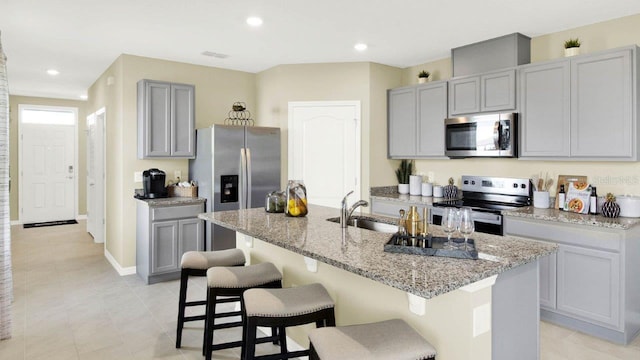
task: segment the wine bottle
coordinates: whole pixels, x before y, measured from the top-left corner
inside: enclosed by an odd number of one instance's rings
[[[558,199],[558,206],[559,210],[564,210],[566,197],[564,185],[560,185],[560,189],[557,195]]]
[[[597,197],[596,186],[592,187],[590,198],[590,202],[589,213],[592,214],[597,214]]]

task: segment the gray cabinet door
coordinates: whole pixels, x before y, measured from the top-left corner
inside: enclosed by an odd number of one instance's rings
[[[573,157],[598,158],[626,158],[633,157],[634,125],[633,111],[634,101],[632,61],[632,50],[628,49],[610,53],[576,58],[571,60],[571,89],[572,93],[571,108],[571,153]]]
[[[480,112],[480,76],[475,76],[473,77],[468,77],[452,80],[449,81],[449,99],[448,104],[449,112],[449,116],[453,116],[471,113],[475,113]]]
[[[186,251],[204,251],[204,221],[196,218],[194,219],[178,220],[178,227],[179,238],[178,251],[178,262]]]
[[[566,245],[560,245],[557,255],[557,309],[564,312],[574,315],[593,323],[605,324],[615,329],[620,329],[620,272],[620,254]]]
[[[417,136],[416,129],[416,110],[415,87],[403,88],[393,89],[388,91],[388,158],[398,158],[415,157]]]
[[[557,62],[525,66],[520,69],[520,140],[520,157],[570,157],[570,128],[571,124],[570,103],[570,69],[568,59]]]
[[[171,156],[178,157],[195,157],[195,118],[194,95],[195,89],[193,85],[171,84],[171,121],[170,125],[171,141]]]
[[[143,80],[138,83],[138,155],[140,158],[153,157],[166,157],[171,155],[171,136],[170,132],[171,124],[170,108],[171,104],[171,83],[150,81]]]
[[[417,131],[418,135],[417,144],[417,155],[421,157],[429,157],[433,156],[438,157],[444,157],[445,144],[444,121],[447,116],[447,82],[440,82],[438,83],[419,86],[416,88],[417,120]]]
[[[164,221],[152,223],[151,248],[151,270],[150,274],[154,274],[178,270],[179,269],[178,258],[178,239],[179,235],[178,230],[178,221]]]
[[[556,255],[555,253],[548,256],[543,257],[539,259],[539,275],[540,281],[539,290],[540,306],[550,309],[556,309]]]
[[[481,105],[480,110],[484,112],[510,110],[516,109],[515,70],[509,70],[502,72],[482,75],[480,79],[481,85],[480,91],[481,97]]]

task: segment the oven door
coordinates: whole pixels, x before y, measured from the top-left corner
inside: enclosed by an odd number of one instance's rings
[[[445,145],[446,143],[445,155],[453,158],[476,157],[515,157],[517,149],[516,142],[517,134],[515,125],[516,123],[517,114],[511,113],[504,114],[495,114],[479,115],[467,117],[451,118],[445,120]]]
[[[487,212],[472,210],[473,215],[475,230],[477,232],[492,234],[501,236],[504,235],[503,219],[502,215],[489,212]],[[442,221],[442,216],[444,207],[438,207],[434,206],[431,210],[431,223],[435,225],[441,225]]]

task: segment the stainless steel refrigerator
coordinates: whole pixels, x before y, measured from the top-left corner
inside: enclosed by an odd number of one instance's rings
[[[209,212],[264,207],[265,197],[269,192],[281,189],[280,184],[281,163],[280,154],[280,128],[240,126],[213,125],[209,128],[196,129],[196,158],[189,161],[189,177],[199,185],[198,196],[207,199],[205,211]],[[206,250],[221,250],[235,247],[235,232],[208,222],[206,223],[205,242]]]

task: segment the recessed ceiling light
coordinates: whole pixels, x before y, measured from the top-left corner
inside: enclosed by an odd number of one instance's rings
[[[364,43],[358,43],[354,45],[354,49],[358,51],[365,51],[368,47],[368,45]]]
[[[87,100],[88,98],[88,96],[86,95],[80,95],[79,98],[83,100]]]
[[[54,69],[48,69],[47,72],[49,75],[54,76],[58,75],[59,73],[60,72]]]
[[[203,51],[201,54],[205,56],[213,57],[217,58],[224,59],[229,57],[229,55],[210,51]]]
[[[262,19],[258,17],[252,16],[253,17],[248,17],[246,21],[248,25],[255,27],[261,26],[263,24],[263,20]]]

